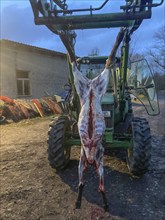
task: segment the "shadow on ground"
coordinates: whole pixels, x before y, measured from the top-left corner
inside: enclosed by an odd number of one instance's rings
[[[124,159],[123,154],[119,154],[113,151],[112,151],[105,155],[105,165],[104,169],[105,175],[105,190],[109,205],[109,209],[108,211],[110,215],[128,219],[148,219],[152,220],[158,219],[162,219],[165,217],[164,210],[165,206],[164,193],[161,195],[163,188],[163,181],[165,184],[165,176],[151,173],[150,174],[146,174],[141,178],[134,178],[129,174],[126,163]],[[99,180],[94,168],[91,165],[84,174],[85,185],[83,193],[83,196],[88,202],[102,207],[102,199],[100,194],[98,191],[98,186]],[[72,160],[69,167],[66,170],[58,172],[59,175],[63,182],[69,185],[73,192],[77,192],[78,176],[77,170],[78,166],[78,160]],[[82,210],[83,208],[83,200],[82,203]]]

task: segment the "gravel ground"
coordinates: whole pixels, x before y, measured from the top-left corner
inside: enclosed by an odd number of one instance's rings
[[[0,127],[1,135],[1,164],[0,168],[1,172],[0,191],[1,195],[0,204],[1,215],[0,219],[19,220],[77,220],[103,220],[109,219],[118,220],[122,219],[135,220],[164,220],[165,218],[165,129],[165,101],[164,96],[160,96],[160,101],[161,115],[154,117],[150,117],[139,107],[134,108],[135,115],[139,115],[148,119],[150,123],[152,135],[152,165],[149,172],[139,179],[131,176],[128,171],[125,159],[122,152],[111,150],[104,156],[105,166],[105,187],[109,205],[109,211],[105,213],[102,207],[102,201],[101,196],[98,192],[98,179],[94,169],[90,166],[85,175],[86,184],[84,189],[81,209],[75,210],[75,202],[77,195],[77,191],[78,177],[77,170],[80,151],[80,147],[73,147],[72,150],[70,166],[63,171],[57,172],[49,167],[47,156],[47,146],[46,142],[48,126],[50,122],[50,117],[22,121],[16,124],[15,123],[4,125]]]

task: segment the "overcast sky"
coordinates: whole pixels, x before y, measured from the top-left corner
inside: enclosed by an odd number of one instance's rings
[[[0,2],[1,6],[0,10],[1,22],[1,39],[6,39],[18,42],[40,47],[62,52],[66,52],[65,48],[60,41],[58,36],[54,34],[50,31],[44,26],[38,26],[34,24],[34,18],[32,10],[30,4],[28,0],[1,0]],[[99,48],[100,55],[107,55],[109,54],[115,39],[117,33],[119,29],[99,29],[95,30],[82,30],[76,31],[77,35],[76,48],[76,54],[80,56],[88,55],[95,47]],[[134,40],[134,46],[137,51],[141,53],[147,48],[151,47],[154,42],[154,34],[157,29],[164,24],[165,26],[165,3],[161,6],[153,9],[152,19],[144,20],[140,27],[133,36]],[[93,7],[97,7],[101,5],[105,0],[95,0],[91,1],[83,0],[77,0],[73,1],[69,0],[67,1],[70,8],[83,8],[92,5]],[[103,13],[119,11],[119,6],[124,4],[125,0],[112,0],[105,6],[104,10],[99,11]],[[157,0],[155,0],[155,2],[160,2]]]

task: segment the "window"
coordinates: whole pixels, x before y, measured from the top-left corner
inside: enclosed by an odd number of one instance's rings
[[[17,92],[18,96],[27,96],[31,95],[30,88],[29,72],[25,71],[18,70],[16,71],[17,83]]]

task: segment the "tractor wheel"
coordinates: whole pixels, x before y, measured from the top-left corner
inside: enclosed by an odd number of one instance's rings
[[[48,156],[49,163],[51,167],[57,169],[61,169],[65,168],[68,164],[70,159],[70,154],[71,148],[69,147],[64,146],[64,140],[66,140],[65,133],[65,132],[69,130],[70,125],[69,124],[69,120],[67,116],[59,116],[61,117],[54,118],[50,124],[49,130],[48,133]]]
[[[150,164],[151,152],[151,139],[150,128],[148,123],[146,119],[136,118],[134,118],[131,127],[133,137],[132,142],[132,149],[129,149],[128,152],[128,161],[127,159],[129,169],[132,174],[136,176],[140,176],[148,171],[148,169]]]

